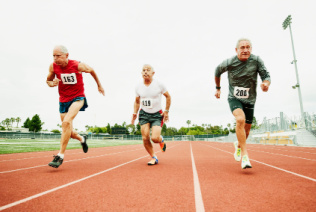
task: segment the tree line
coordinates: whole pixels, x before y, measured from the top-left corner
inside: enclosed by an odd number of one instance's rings
[[[226,135],[230,133],[235,133],[235,129],[236,123],[233,124],[233,127],[229,122],[226,127],[216,125],[212,126],[211,124],[201,124],[201,126],[194,124],[191,126],[191,120],[187,120],[186,123],[189,127],[182,127],[178,129],[174,127],[169,127],[165,124],[163,124],[161,132],[162,136],[187,135],[194,135],[215,134],[219,134]],[[116,123],[112,127],[109,122],[107,125],[102,127],[96,126],[92,126],[86,125],[85,127],[87,132],[98,134],[120,134],[141,135],[141,128],[139,124],[133,125],[131,124],[127,125],[125,121],[121,125]],[[28,118],[24,122],[22,127],[27,128],[32,132],[38,132],[42,130],[42,125],[45,124],[41,120],[38,114],[35,114],[32,119]],[[7,118],[0,123],[0,130],[12,130],[13,123],[17,123],[17,128],[21,120],[20,116],[16,118]],[[251,129],[257,129],[258,127],[256,118],[254,117]],[[57,133],[61,133],[61,125],[57,124],[60,129],[54,129],[50,132]]]
[[[44,123],[45,122],[41,122],[41,120],[38,114],[35,114],[30,120],[29,116],[23,124],[22,127],[27,128],[30,130],[28,131],[37,132],[38,132],[42,130],[42,126]],[[17,123],[16,127],[18,127],[19,123],[21,122],[21,118],[19,117],[15,118],[11,117],[13,118],[7,118],[4,120],[0,122],[0,130],[6,130],[11,131],[13,127],[14,123]]]

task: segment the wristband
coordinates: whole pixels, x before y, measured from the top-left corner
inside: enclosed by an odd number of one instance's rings
[[[220,87],[215,86],[217,87],[215,88],[220,90],[222,88]]]
[[[169,110],[165,110],[165,112],[169,112]]]

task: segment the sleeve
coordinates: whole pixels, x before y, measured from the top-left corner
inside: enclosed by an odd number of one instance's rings
[[[163,94],[167,92],[167,89],[165,85],[159,82],[159,83],[161,90],[161,94]]]
[[[227,70],[227,65],[228,63],[226,59],[225,61],[224,61],[219,65],[216,67],[215,72],[215,77],[220,77],[221,75],[222,74],[226,72]]]
[[[135,95],[136,97],[140,97],[138,90],[138,87],[140,86],[136,86],[135,89]]]
[[[260,57],[258,55],[257,59],[258,65],[258,72],[260,76],[262,81],[268,80],[267,81],[271,82],[271,80],[269,72],[268,72],[266,67],[265,67],[264,63]]]

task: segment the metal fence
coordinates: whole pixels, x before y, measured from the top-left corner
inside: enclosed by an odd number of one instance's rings
[[[0,138],[13,139],[59,139],[61,138],[61,134],[57,133],[32,133],[12,132],[0,132]],[[188,141],[203,140],[226,136],[228,135],[214,135],[208,134],[206,135],[182,135],[168,136],[164,136],[164,140],[169,141]],[[88,134],[88,139],[101,140],[142,140],[142,136],[140,135],[114,135],[92,134]]]
[[[297,116],[289,117],[282,112],[281,112],[279,117],[271,118],[273,119],[268,119],[264,118],[263,122],[260,124],[258,129],[254,130],[253,129],[253,133],[275,132],[278,131],[288,131],[300,129],[305,129],[311,131],[315,131],[316,129],[316,115],[314,114],[311,115],[307,113],[303,114],[305,115],[305,119],[299,116]]]

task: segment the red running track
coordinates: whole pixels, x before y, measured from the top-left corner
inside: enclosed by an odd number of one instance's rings
[[[232,143],[223,143],[195,141],[167,142],[167,150],[164,154],[160,152],[158,145],[154,145],[159,159],[159,164],[154,166],[148,166],[149,157],[142,145],[137,145],[95,148],[90,148],[88,153],[84,154],[81,150],[67,150],[64,163],[57,169],[52,168],[47,165],[52,159],[53,152],[23,153],[16,154],[0,155],[0,210],[7,211],[315,211],[316,205],[316,148],[285,146],[269,146],[250,144],[248,146],[252,169],[242,170],[240,163],[235,161],[233,157],[234,148]]]

